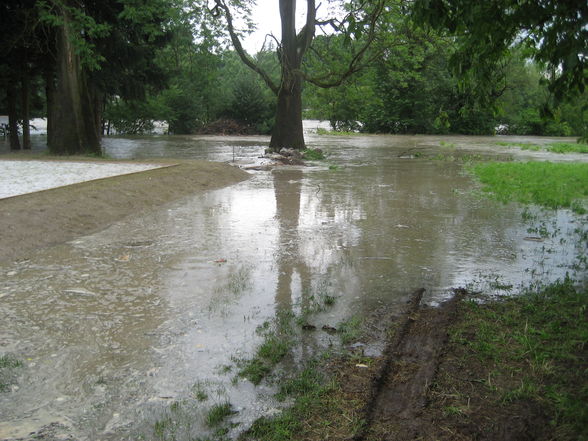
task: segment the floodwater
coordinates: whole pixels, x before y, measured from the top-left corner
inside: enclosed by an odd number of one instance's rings
[[[334,305],[308,319],[319,328],[301,338],[292,364],[337,343],[337,338],[319,330],[322,325],[336,326],[350,317],[369,318],[375,310],[398,309],[414,289],[426,287],[428,302],[436,303],[449,295],[453,287],[467,287],[505,295],[521,286],[563,278],[566,274],[585,279],[573,269],[579,250],[576,234],[586,226],[567,210],[540,214],[541,222],[523,221],[523,207],[497,203],[472,193],[474,185],[458,158],[468,155],[545,160],[538,152],[507,151],[495,148],[496,138],[359,136],[339,137],[307,135],[309,145],[329,152],[329,160],[306,167],[283,167],[253,172],[250,180],[231,187],[188,198],[126,218],[103,231],[35,253],[29,260],[0,266],[0,354],[13,354],[24,362],[8,392],[0,393],[0,439],[22,438],[49,425],[59,436],[82,440],[164,439],[157,428],[173,426],[173,439],[188,439],[210,434],[204,418],[213,405],[230,401],[235,413],[230,420],[241,425],[230,429],[233,436],[259,416],[277,413],[280,404],[272,400],[272,384],[257,386],[236,377],[235,359],[251,356],[262,339],[255,330],[279,311],[297,312],[323,294],[335,297]],[[104,145],[108,155],[121,158],[159,156],[259,163],[268,138],[175,137],[106,139]],[[425,159],[430,152],[443,152],[443,158]],[[209,399],[200,401],[194,397],[203,389]],[[556,160],[579,160],[559,154]]]

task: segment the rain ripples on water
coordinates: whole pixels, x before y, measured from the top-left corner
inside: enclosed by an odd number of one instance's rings
[[[184,420],[176,439],[207,433],[205,414],[214,404],[229,402],[238,413],[231,418],[244,427],[259,416],[277,412],[270,385],[255,386],[243,379],[235,380],[235,359],[251,356],[261,339],[256,329],[282,310],[298,314],[321,295],[334,299],[332,306],[312,317],[317,332],[303,336],[290,363],[338,342],[336,337],[320,330],[322,325],[334,326],[351,317],[367,317],[378,309],[398,309],[412,290],[425,286],[431,303],[442,299],[453,287],[466,286],[508,294],[521,285],[560,278],[571,272],[577,253],[573,237],[579,221],[566,211],[541,215],[551,235],[534,239],[522,217],[523,208],[515,204],[503,205],[472,194],[473,183],[459,161],[425,160],[414,152],[429,152],[439,141],[433,137],[395,137],[377,136],[309,137],[310,144],[331,153],[327,161],[306,167],[284,167],[254,173],[251,179],[235,186],[187,198],[150,211],[141,212],[92,235],[39,251],[26,261],[0,266],[0,353],[15,354],[24,364],[9,392],[0,393],[0,438],[23,437],[44,427],[80,439],[118,439],[153,434],[153,426],[175,408],[174,418]],[[105,140],[106,149],[112,157],[160,156],[204,159],[255,163],[262,154],[268,138],[229,138],[155,137]],[[453,141],[467,154],[502,155],[492,138],[457,138]]]

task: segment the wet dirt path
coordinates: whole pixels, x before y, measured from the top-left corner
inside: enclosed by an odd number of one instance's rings
[[[371,383],[372,391],[368,397],[364,415],[365,426],[352,438],[357,441],[381,439],[390,441],[397,440],[418,439],[420,435],[421,416],[428,401],[428,391],[435,378],[440,356],[443,352],[448,338],[448,331],[456,313],[457,303],[463,299],[465,291],[457,289],[452,298],[434,308],[420,304],[425,290],[421,289],[414,292],[399,325],[395,331],[393,340],[387,345],[380,366]]]
[[[315,318],[316,325],[334,325],[351,316],[367,317],[377,308],[400,309],[415,287],[427,287],[426,303],[441,301],[452,287],[475,283],[502,287],[562,276],[575,255],[572,241],[560,247],[558,237],[541,242],[525,241],[527,227],[521,220],[521,207],[500,205],[471,195],[472,182],[458,162],[421,159],[405,155],[415,144],[411,137],[315,138],[310,141],[331,153],[328,161],[304,168],[288,167],[254,173],[252,178],[235,186],[195,195],[125,218],[106,229],[30,253],[24,261],[0,264],[1,351],[19,356],[26,366],[9,394],[0,394],[0,438],[21,438],[52,423],[60,423],[62,436],[83,440],[123,439],[152,434],[153,426],[174,402],[187,400],[190,426],[177,436],[179,440],[210,433],[203,421],[212,405],[228,401],[238,413],[232,419],[243,429],[255,418],[275,412],[278,405],[271,397],[271,385],[256,386],[225,371],[235,357],[250,355],[260,340],[256,328],[282,310],[297,312],[319,292],[335,297],[335,306]],[[338,341],[327,333],[319,332],[299,343],[295,359],[307,357]],[[173,138],[165,138],[166,145],[151,144],[146,150],[181,157],[194,147],[185,138],[173,145]],[[203,143],[197,153],[212,160],[232,156],[231,140],[223,151],[217,138],[208,151]],[[558,213],[551,218],[562,236],[574,230],[568,213]],[[244,145],[237,148],[244,163],[260,155],[264,145]],[[204,404],[190,398],[197,385],[204,385],[211,398]],[[489,149],[489,140],[478,140],[471,150]],[[132,151],[138,141],[126,141],[126,152]],[[534,263],[546,257],[544,267],[536,268]]]

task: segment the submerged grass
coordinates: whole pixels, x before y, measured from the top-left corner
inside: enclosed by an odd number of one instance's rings
[[[228,401],[223,403],[217,404],[211,407],[206,416],[206,422],[209,427],[215,427],[221,424],[225,419],[233,414],[232,407]]]
[[[553,209],[562,208],[569,208],[578,213],[586,213],[586,200],[588,196],[588,164],[582,163],[554,163],[538,162],[516,163],[480,163],[469,168],[484,186],[482,190],[493,195],[496,199],[506,202],[513,200],[523,203],[532,203]]]
[[[508,147],[517,147],[523,150],[538,151],[544,150],[550,152],[563,154],[568,153],[588,153],[588,144],[582,143],[567,143],[561,142],[555,143],[551,143],[544,146],[539,145],[530,143],[504,142],[497,142],[496,145]]]
[[[5,392],[9,390],[11,384],[14,384],[14,370],[22,367],[23,365],[22,361],[18,359],[11,355],[6,355],[0,356],[0,392]]]
[[[238,373],[239,377],[246,378],[257,386],[289,352],[294,343],[293,336],[292,323],[293,317],[287,313],[279,314],[274,322],[266,322],[259,327],[257,332],[265,338],[262,343],[258,348],[253,358],[246,360],[237,361],[240,367]]]
[[[588,439],[588,333],[588,290],[577,290],[570,280],[548,286],[542,290],[483,304],[475,302],[464,302],[459,323],[451,331],[451,341],[459,347],[466,347],[465,364],[470,365],[477,363],[488,367],[487,398],[505,406],[518,400],[526,400],[537,404],[546,410],[551,424],[560,439]]]
[[[555,143],[547,145],[547,150],[556,153],[588,153],[588,145],[580,143]]]
[[[306,149],[302,151],[302,152],[303,159],[310,160],[322,160],[326,159],[326,155],[324,153],[321,149]]]
[[[342,439],[341,434],[354,434],[361,425],[361,421],[358,417],[357,403],[344,394],[342,389],[338,382],[328,378],[321,370],[321,364],[317,361],[311,361],[294,377],[283,382],[277,395],[280,400],[291,399],[294,403],[278,415],[271,418],[263,417],[255,421],[249,430],[241,435],[240,441],[251,440],[276,441]]]
[[[340,323],[337,331],[340,336],[342,344],[346,345],[358,339],[361,334],[361,330],[362,322],[360,318],[355,316],[345,321]]]

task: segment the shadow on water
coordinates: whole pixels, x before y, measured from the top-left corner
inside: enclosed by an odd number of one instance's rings
[[[248,380],[236,379],[235,359],[249,357],[261,341],[256,328],[282,311],[301,314],[321,292],[335,299],[333,306],[313,318],[315,325],[335,325],[352,316],[367,317],[377,308],[396,309],[416,287],[426,287],[431,303],[445,297],[452,287],[467,286],[508,294],[519,286],[563,277],[572,268],[577,252],[574,232],[580,225],[567,210],[541,215],[548,234],[530,239],[520,206],[498,204],[471,194],[472,182],[458,161],[423,160],[404,153],[412,149],[431,150],[435,137],[310,137],[311,142],[331,153],[327,162],[304,168],[286,167],[256,173],[249,181],[227,188],[192,197],[130,217],[98,233],[38,252],[28,261],[0,266],[0,346],[3,353],[17,354],[25,363],[19,378],[9,393],[0,393],[0,438],[20,437],[56,421],[77,439],[119,439],[143,434],[149,439],[166,439],[162,434],[172,430],[177,440],[213,432],[206,424],[207,413],[216,405],[229,402],[238,413],[231,418],[245,426],[258,417],[276,412],[271,383],[253,386]],[[238,162],[255,162],[266,141],[259,139],[157,137],[145,139],[107,140],[115,156],[173,156],[230,161],[235,147]],[[319,331],[302,339],[293,360],[301,360],[335,341],[327,334]],[[493,138],[475,138],[472,151],[492,153]]]

